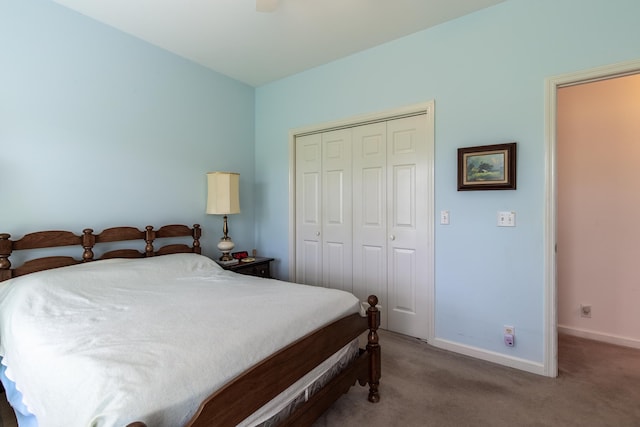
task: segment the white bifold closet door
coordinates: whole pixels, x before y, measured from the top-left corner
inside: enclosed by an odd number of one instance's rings
[[[344,290],[352,292],[352,229],[351,130],[346,129],[305,136],[296,138],[296,230],[297,237],[296,252],[296,277],[298,282]]]
[[[429,246],[427,203],[428,180],[426,162],[428,157],[425,122],[420,115],[359,127],[353,129],[353,213],[353,280],[354,292],[360,299],[370,294],[378,295],[382,303],[384,328],[412,336],[426,339],[428,332],[428,288],[423,279],[428,277],[427,251]]]
[[[322,205],[322,165],[321,134],[313,134],[296,138],[295,154],[296,158],[296,184],[295,188],[296,214],[296,282],[311,285],[322,286],[322,215],[321,211]]]
[[[371,293],[378,296],[382,312],[382,328],[421,338],[427,338],[428,316],[428,290],[420,277],[427,277],[429,263],[425,262],[429,245],[427,203],[428,182],[426,161],[429,155],[426,142],[427,132],[424,116],[414,116],[304,136],[296,137],[296,280],[301,283],[337,288],[352,292],[363,302]]]

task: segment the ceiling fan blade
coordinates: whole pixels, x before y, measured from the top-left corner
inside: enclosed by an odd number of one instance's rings
[[[256,11],[259,12],[271,12],[275,11],[278,5],[278,0],[256,0]]]

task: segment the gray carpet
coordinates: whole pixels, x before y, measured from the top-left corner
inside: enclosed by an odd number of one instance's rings
[[[383,357],[380,392],[381,400],[377,405],[366,401],[367,389],[356,386],[340,399],[315,423],[313,427],[354,426],[436,426],[440,427],[485,426],[497,427],[506,426],[599,426],[640,427],[640,350],[616,346],[562,335],[559,340],[559,377],[552,379],[481,361],[434,348],[417,340],[382,331],[380,339]]]
[[[559,357],[560,375],[555,380],[481,361],[434,348],[420,341],[381,330],[380,337],[383,352],[382,369],[383,375],[380,388],[381,400],[377,405],[366,401],[367,389],[357,385],[341,398],[315,423],[313,427],[386,426],[413,426],[460,427],[468,426],[515,427],[523,426],[640,427],[640,351],[562,335],[559,341]],[[0,397],[0,427],[12,427],[16,424],[4,400]]]

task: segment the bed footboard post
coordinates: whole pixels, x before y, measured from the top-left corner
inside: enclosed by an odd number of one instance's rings
[[[369,393],[368,400],[374,403],[379,402],[380,398],[378,388],[381,375],[381,354],[378,335],[377,331],[379,327],[380,323],[379,311],[376,306],[378,303],[378,298],[374,295],[370,295],[367,300],[369,305],[367,312],[369,333],[368,334],[368,342],[366,349],[370,356],[369,373]]]

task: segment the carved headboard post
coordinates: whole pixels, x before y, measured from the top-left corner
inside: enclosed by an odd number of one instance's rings
[[[84,249],[82,257],[83,262],[91,261],[94,257],[93,248],[95,244],[96,239],[94,234],[93,236],[93,229],[88,228],[83,230],[82,245]]]
[[[193,227],[193,249],[194,253],[201,254],[201,248],[199,239],[200,239],[202,231],[199,224],[194,224]]]
[[[12,243],[9,239],[11,234],[3,233],[0,236],[0,281],[5,280],[11,277],[11,263],[9,257],[12,252]]]
[[[149,257],[154,256],[154,251],[153,242],[155,239],[156,235],[154,229],[153,231],[153,226],[148,225],[144,228],[146,229],[145,236],[146,245],[145,248],[145,256]]]

